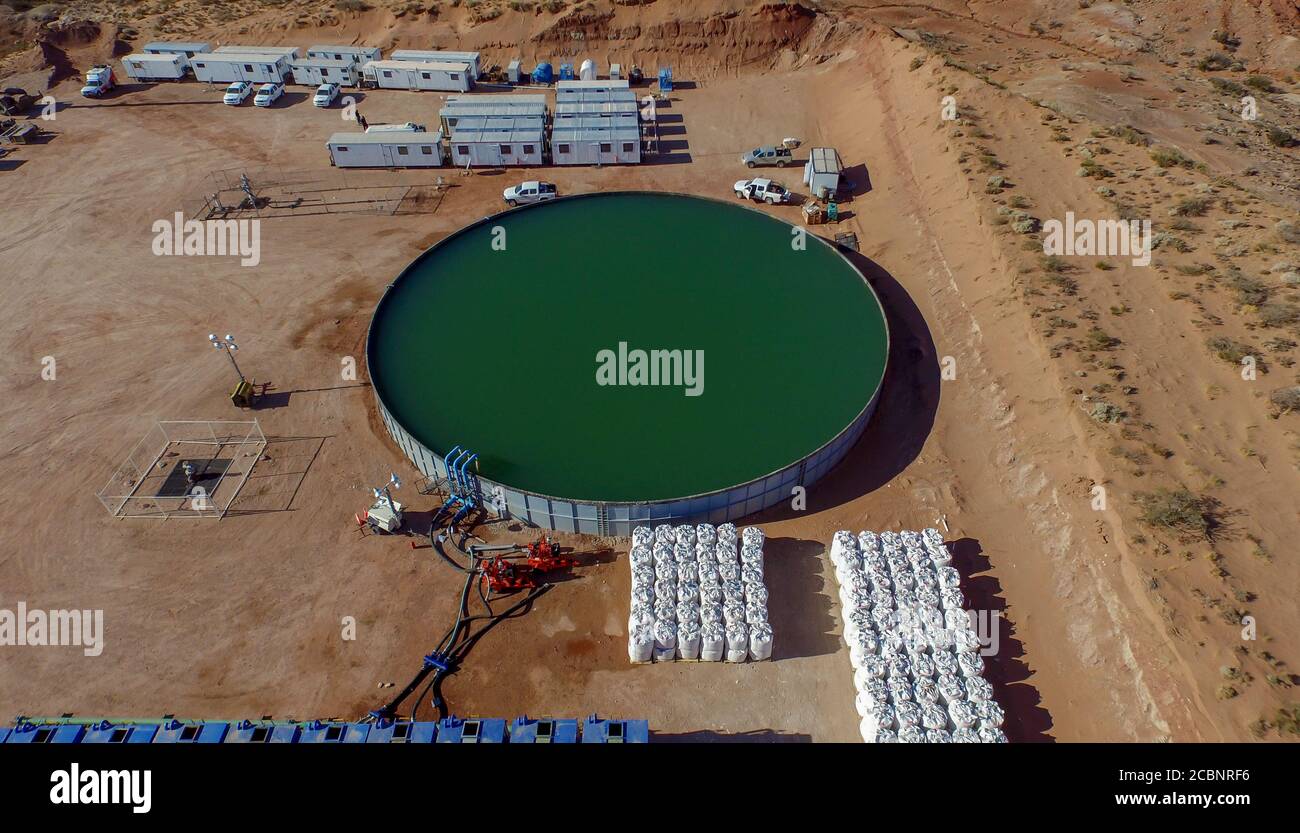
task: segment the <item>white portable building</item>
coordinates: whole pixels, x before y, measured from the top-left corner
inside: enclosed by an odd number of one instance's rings
[[[424,132],[406,131],[391,131],[371,133],[334,133],[326,144],[333,165],[340,167],[440,167],[444,165],[441,131],[432,134]]]
[[[299,47],[267,45],[228,45],[213,50],[214,54],[226,53],[255,54],[271,54],[288,56],[291,60],[300,57]]]
[[[125,76],[138,81],[169,80],[180,80],[186,76],[186,57],[179,53],[134,53],[123,57],[121,60]]]
[[[455,63],[462,62],[469,65],[472,80],[477,80],[480,74],[480,53],[476,51],[420,50],[394,50],[390,55],[390,60],[399,61],[409,61],[427,63]]]
[[[808,160],[805,166],[803,180],[815,197],[823,199],[834,194],[839,189],[842,164],[837,149],[822,147],[810,149]]]
[[[631,117],[634,123],[640,112],[641,106],[635,101],[566,101],[555,104],[555,119],[577,116],[610,117]]]
[[[366,63],[362,69],[363,80],[385,89],[425,90],[467,92],[470,88],[472,81],[467,63],[436,62],[432,63],[394,60],[383,60]]]
[[[597,165],[636,164],[641,161],[641,149],[640,130],[637,126],[590,125],[591,119],[574,118],[561,122],[557,120],[552,130],[551,143],[551,154],[553,165]]]
[[[544,122],[548,115],[546,95],[503,95],[475,96],[448,96],[440,113],[440,117],[444,131],[450,134],[455,128],[460,118],[487,117],[494,116],[505,117],[516,116],[541,118]]]
[[[309,46],[305,55],[309,58],[317,58],[352,61],[358,68],[368,62],[380,60],[382,56],[380,48],[363,46],[317,45]]]
[[[522,67],[522,63],[519,59],[515,59],[509,62],[507,69],[507,79],[510,84],[515,85],[519,84],[523,75]]]
[[[191,66],[198,81],[218,83],[228,83],[238,81],[247,81],[255,83],[272,82],[283,82],[290,69],[291,58],[287,55],[279,55],[271,53],[218,53],[214,52],[199,54],[191,60]]]
[[[359,79],[359,70],[356,64],[347,59],[319,58],[309,57],[293,61],[290,66],[294,83],[303,85],[318,86],[325,83],[334,83],[343,86],[357,86]]]
[[[545,130],[542,120],[536,117],[489,117],[480,119],[465,118],[460,120],[457,127],[451,134],[450,145],[452,164],[458,167],[475,166],[538,166],[543,165]]]
[[[628,80],[607,79],[607,80],[591,79],[583,80],[562,80],[556,83],[556,94],[557,102],[565,100],[569,96],[586,94],[599,96],[621,90],[631,91]]]
[[[156,41],[145,44],[140,51],[145,54],[176,54],[182,56],[182,67],[187,70],[190,68],[190,59],[199,54],[211,51],[209,42],[184,42]]]

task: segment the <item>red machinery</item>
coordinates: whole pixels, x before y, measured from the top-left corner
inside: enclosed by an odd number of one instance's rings
[[[543,537],[527,546],[528,556],[527,563],[533,570],[545,572],[576,567],[579,563],[576,559],[560,556],[560,546],[548,537]]]
[[[560,546],[547,536],[527,545],[527,560],[522,563],[511,561],[504,555],[483,559],[480,569],[482,578],[493,592],[508,592],[537,587],[542,574],[578,566],[579,561],[560,555]]]

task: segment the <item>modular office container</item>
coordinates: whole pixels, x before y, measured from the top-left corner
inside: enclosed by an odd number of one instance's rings
[[[356,64],[348,60],[338,60],[331,58],[317,58],[310,57],[293,61],[291,67],[294,83],[303,85],[316,86],[326,83],[334,83],[343,86],[356,86],[359,79],[359,71]]]
[[[283,83],[289,71],[292,59],[288,56],[263,52],[259,53],[205,53],[191,60],[191,65],[197,80],[214,83],[230,83],[238,81],[257,83],[274,82]]]
[[[221,46],[212,52],[215,54],[229,53],[244,54],[269,54],[286,56],[291,60],[301,57],[299,47],[265,45],[263,46],[253,45],[249,46],[239,45]]]
[[[562,80],[557,83],[556,90],[557,102],[565,100],[565,96],[577,93],[606,94],[618,90],[630,90],[628,80],[603,80],[591,79],[589,80]]]
[[[472,83],[468,65],[464,63],[386,60],[368,62],[362,70],[364,80],[380,88],[416,91],[424,90],[466,92],[470,89]]]
[[[551,142],[552,162],[556,165],[600,165],[635,164],[641,161],[640,129],[634,124],[630,126],[608,125],[604,119],[587,117],[575,118],[556,121],[552,131]]]
[[[468,117],[459,119],[457,128],[452,132],[450,140],[452,164],[457,167],[476,166],[537,166],[543,164],[544,139],[545,133],[543,120],[539,117]]]
[[[480,53],[472,51],[422,50],[395,50],[390,55],[390,60],[397,61],[409,61],[425,63],[464,63],[468,65],[472,80],[477,80],[480,74]]]
[[[443,165],[442,132],[433,133],[409,131],[381,131],[372,133],[337,133],[332,135],[326,145],[333,165],[340,167],[394,168],[401,167],[439,167]]]
[[[381,49],[376,47],[324,45],[313,45],[308,48],[306,54],[310,58],[320,58],[336,60],[348,60],[359,67],[371,61],[381,60]]]
[[[178,42],[156,41],[145,44],[140,51],[146,54],[176,54],[182,57],[182,67],[188,71],[191,67],[191,59],[199,54],[210,52],[210,44],[206,42]]]
[[[134,53],[121,58],[124,74],[129,78],[139,81],[170,80],[180,80],[186,76],[185,56],[175,53],[157,54]]]

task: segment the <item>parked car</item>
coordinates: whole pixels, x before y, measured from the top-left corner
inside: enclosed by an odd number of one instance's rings
[[[329,107],[339,95],[340,88],[338,84],[330,83],[324,83],[319,86],[314,95],[312,103],[317,107]]]
[[[282,95],[284,91],[284,84],[274,82],[263,84],[259,89],[254,99],[254,105],[258,107],[268,107]]]
[[[250,82],[242,81],[237,81],[228,86],[223,97],[223,103],[228,105],[237,106],[243,103],[249,96],[252,92],[253,88]]]
[[[533,181],[527,181],[507,189],[503,193],[503,197],[507,204],[513,207],[519,205],[539,202],[554,199],[558,196],[557,187],[552,183]]]
[[[739,198],[765,202],[770,205],[783,204],[792,201],[793,195],[780,184],[769,179],[738,180],[734,185],[735,194]]]
[[[770,166],[783,167],[793,162],[793,156],[790,148],[783,146],[778,147],[770,146],[762,146],[747,152],[741,156],[741,162],[750,168],[761,166]]]

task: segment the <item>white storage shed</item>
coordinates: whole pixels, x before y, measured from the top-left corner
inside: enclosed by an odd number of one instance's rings
[[[590,125],[591,119],[574,118],[563,122],[557,121],[552,131],[551,142],[551,154],[553,165],[599,165],[636,164],[641,161],[641,148],[640,129],[635,126],[617,126],[606,124]]]
[[[481,71],[480,64],[480,53],[476,51],[420,50],[394,50],[390,55],[390,60],[399,61],[409,61],[427,63],[455,63],[462,62],[469,65],[472,80],[478,80]]]
[[[371,133],[334,133],[326,144],[333,165],[340,167],[370,167],[374,168],[417,167],[440,167],[444,165],[441,131],[434,133],[407,131],[391,131]]]
[[[229,83],[237,81],[247,81],[255,83],[274,82],[283,82],[289,72],[291,60],[289,56],[270,53],[214,53],[202,53],[191,59],[191,66],[198,81],[217,83]]]
[[[140,51],[145,54],[176,54],[182,56],[182,65],[185,70],[190,70],[190,59],[199,54],[210,52],[210,44],[206,42],[185,42],[156,41],[145,44]]]
[[[810,149],[808,161],[805,166],[803,180],[815,197],[822,199],[833,196],[840,186],[842,163],[837,150],[833,148],[819,147]]]
[[[359,68],[367,62],[380,60],[382,56],[380,48],[363,46],[317,45],[309,46],[306,53],[307,58],[318,58],[338,60],[349,60]]]
[[[541,119],[534,117],[489,117],[480,119],[463,118],[451,135],[450,146],[452,164],[458,167],[475,166],[539,166],[543,164],[545,129]]]
[[[462,62],[456,63],[402,61],[398,60],[383,60],[366,63],[362,69],[363,80],[380,88],[393,89],[468,92],[472,82],[467,64]]]
[[[157,53],[153,54],[135,53],[124,56],[121,60],[125,77],[140,81],[175,80],[183,79],[186,74],[186,57],[181,53]]]
[[[290,65],[294,83],[303,85],[318,86],[325,83],[334,83],[343,86],[357,86],[359,79],[359,70],[356,64],[347,59],[319,58],[309,57],[293,61]]]

